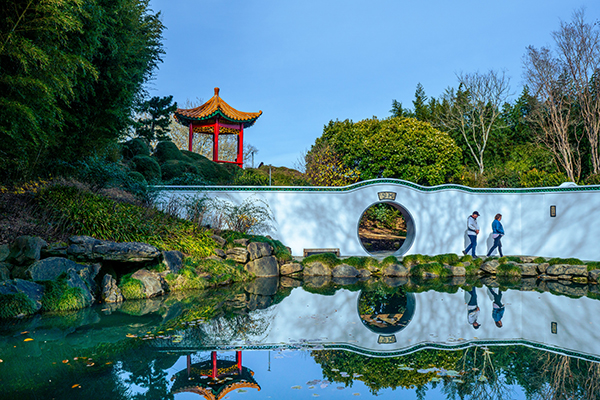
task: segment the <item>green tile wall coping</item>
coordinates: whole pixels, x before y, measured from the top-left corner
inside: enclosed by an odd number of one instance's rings
[[[391,184],[418,190],[424,192],[433,192],[447,190],[457,190],[465,192],[483,194],[487,193],[492,194],[528,194],[551,193],[584,192],[593,192],[600,191],[600,185],[588,185],[582,186],[574,185],[554,187],[522,188],[473,188],[461,185],[453,184],[448,184],[433,186],[424,186],[398,179],[374,179],[356,183],[351,185],[338,187],[284,186],[215,186],[211,185],[191,186],[159,185],[151,186],[156,190],[181,191],[216,191],[239,192],[312,192],[346,192],[355,190],[364,187],[376,185]]]

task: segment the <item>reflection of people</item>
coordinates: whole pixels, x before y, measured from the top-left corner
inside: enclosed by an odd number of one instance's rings
[[[467,305],[467,313],[468,323],[473,326],[474,329],[479,329],[480,325],[477,321],[478,316],[480,310],[477,303],[477,296],[475,286],[469,291],[465,291],[465,301]]]
[[[479,232],[479,228],[477,222],[477,218],[479,215],[478,211],[474,211],[467,219],[467,234],[470,240],[470,244],[462,253],[466,255],[472,248],[472,255],[475,259],[476,257],[477,236]]]
[[[504,314],[505,308],[504,304],[502,302],[502,291],[498,289],[498,293],[494,292],[491,288],[488,287],[488,294],[493,303],[492,317],[497,327],[500,328],[503,326],[501,320]]]
[[[502,215],[500,214],[496,214],[495,218],[492,224],[492,228],[493,232],[492,236],[494,239],[494,243],[492,247],[486,256],[490,256],[495,249],[498,248],[499,253],[501,257],[503,256],[502,249],[501,239],[504,234],[504,230],[502,225],[500,222]]]

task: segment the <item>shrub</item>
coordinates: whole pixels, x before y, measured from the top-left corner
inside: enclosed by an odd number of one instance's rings
[[[521,180],[521,186],[530,188],[531,187],[540,187],[557,186],[563,183],[568,181],[568,179],[562,172],[554,173],[550,173],[543,171],[539,171],[535,168],[522,175]]]
[[[445,254],[437,255],[432,259],[439,263],[449,265],[455,265],[459,262],[459,258],[457,254],[447,253],[449,254]]]
[[[175,185],[196,186],[202,186],[211,184],[205,178],[195,173],[187,172],[183,172],[182,174],[164,182],[165,185]]]
[[[306,265],[313,262],[320,262],[328,267],[332,268],[342,263],[342,260],[338,259],[336,255],[332,253],[322,253],[320,254],[316,254],[306,257],[302,261],[302,265]]]
[[[583,265],[586,264],[582,261],[576,258],[564,258],[566,259],[560,258],[553,258],[547,261],[550,265],[562,264],[575,265]]]
[[[197,274],[201,272],[209,274],[208,283],[217,283],[229,280],[233,282],[240,282],[250,279],[250,275],[243,266],[237,264],[231,260],[223,260],[186,258],[184,261],[184,273],[190,274],[189,277],[193,277],[193,273]]]
[[[543,257],[538,257],[533,260],[533,263],[542,264],[540,263],[545,263],[546,261],[547,260]]]
[[[187,161],[187,158],[176,145],[176,144],[170,141],[162,141],[157,144],[155,149],[154,154],[160,164],[166,163],[168,161],[176,160],[183,161]]]
[[[36,312],[35,302],[23,293],[16,293],[14,294],[0,294],[0,319],[11,318],[17,317],[21,315],[30,315]]]
[[[386,266],[396,264],[400,263],[399,262],[399,260],[394,256],[386,256],[381,262],[381,266]]]
[[[268,186],[269,182],[268,178],[265,176],[256,172],[256,170],[252,169],[244,169],[235,175],[233,183],[235,185],[258,186]]]
[[[600,262],[596,261],[592,262],[590,262],[586,263],[588,271],[597,270],[595,269],[600,269]]]
[[[148,183],[158,183],[161,179],[161,169],[157,161],[149,156],[143,155],[135,155],[131,160],[132,170],[141,173]]]
[[[186,161],[178,160],[168,160],[161,164],[162,177],[164,181],[171,181],[177,178],[183,177],[185,174],[198,175],[199,171],[197,166],[193,164]]]
[[[430,262],[432,263],[420,264],[415,266],[410,269],[410,276],[421,277],[427,272],[437,274],[440,278],[444,278],[450,275],[449,270],[443,267],[443,265],[438,262]]]
[[[148,144],[146,140],[141,138],[136,138],[125,142],[122,146],[122,151],[123,157],[127,159],[131,159],[136,156],[140,155],[145,156],[150,156],[150,149]]]
[[[499,265],[496,271],[496,275],[505,277],[510,276],[521,276],[521,272],[519,268],[516,266],[512,264],[502,264],[500,265]]]

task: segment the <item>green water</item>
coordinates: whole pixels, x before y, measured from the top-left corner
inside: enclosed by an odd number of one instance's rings
[[[578,298],[512,289],[503,291],[503,327],[498,329],[491,315],[495,308],[485,286],[476,289],[481,329],[475,329],[469,324],[463,290],[456,286],[410,292],[407,287],[356,284],[351,290],[335,286],[322,295],[311,289],[281,287],[280,282],[268,281],[210,291],[180,293],[156,299],[112,305],[100,305],[86,310],[3,322],[0,326],[0,399],[125,399],[280,398],[284,399],[377,397],[413,399],[595,399],[600,397],[600,351],[595,338],[599,327],[594,319],[600,309],[600,301],[585,297]]]

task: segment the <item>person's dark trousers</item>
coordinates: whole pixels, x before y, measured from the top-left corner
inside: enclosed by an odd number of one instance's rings
[[[469,238],[471,242],[468,247],[464,250],[465,254],[467,254],[472,248],[472,256],[475,257],[476,257],[477,235],[468,235]]]
[[[501,240],[501,236],[499,236],[494,239],[494,243],[492,247],[489,251],[487,255],[488,256],[490,256],[495,249],[498,248],[499,254],[502,258],[503,257]]]

